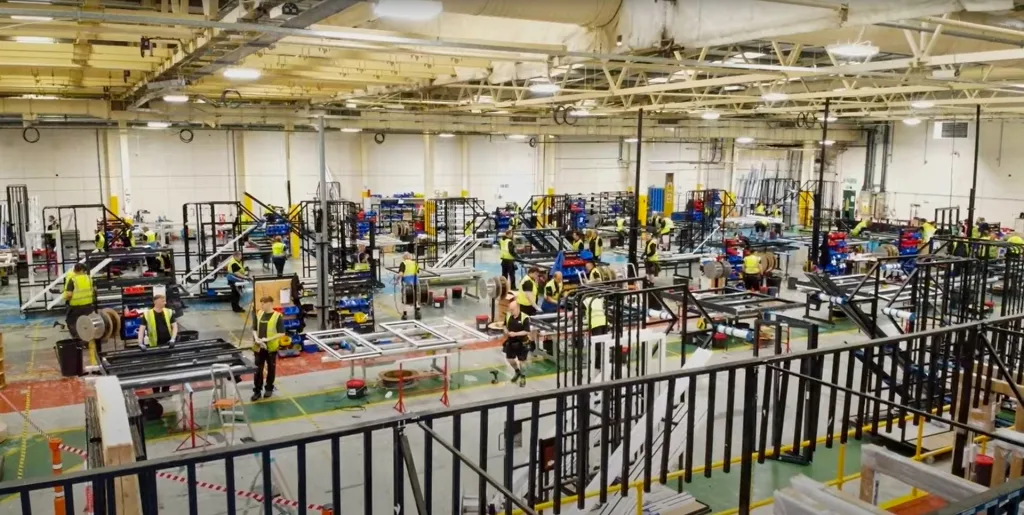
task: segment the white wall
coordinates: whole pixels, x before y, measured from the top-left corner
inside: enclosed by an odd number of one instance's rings
[[[492,207],[510,201],[521,202],[552,187],[557,193],[582,193],[627,190],[634,182],[636,146],[615,140],[575,139],[544,139],[531,146],[529,140],[514,140],[499,136],[428,137],[417,134],[390,134],[382,144],[375,143],[373,133],[328,132],[326,136],[326,163],[332,179],[340,183],[344,198],[357,199],[364,188],[383,195],[412,191],[433,196],[437,191],[456,196],[465,188]],[[183,143],[174,130],[132,130],[126,133],[133,208],[180,220],[182,203],[236,199],[247,191],[267,204],[287,205],[289,175],[292,203],[312,198],[317,189],[319,169],[318,134],[310,132],[231,131],[195,130],[193,143]],[[121,197],[121,136],[117,130],[42,130],[38,144],[24,143],[20,130],[0,130],[0,188],[10,184],[27,184],[31,194],[40,197],[40,206],[100,202],[113,194]],[[715,164],[700,163],[710,158],[708,144],[661,142],[644,144],[642,192],[648,185],[663,186],[667,172],[675,174],[676,191],[694,190],[699,182],[708,188],[727,187],[731,176],[731,153],[727,147]],[[430,183],[425,174],[433,169],[432,191],[424,192]],[[99,177],[104,177],[102,196]]]
[[[908,216],[912,204],[920,204],[919,214],[932,217],[936,208],[955,206],[961,207],[961,218],[966,219],[974,162],[974,123],[970,124],[968,138],[941,140],[933,139],[933,124],[928,123],[915,127],[898,124],[894,132],[887,184],[889,208],[902,218]],[[1024,158],[1024,148],[1019,143],[1024,137],[1024,123],[1008,121],[982,122],[981,131],[981,150],[978,162],[978,185],[976,205],[976,217],[983,217],[990,221],[1000,221],[1006,227],[1013,227],[1013,221],[1024,208],[1024,175],[1020,171]]]

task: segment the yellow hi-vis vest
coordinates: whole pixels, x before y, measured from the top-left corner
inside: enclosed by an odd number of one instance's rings
[[[403,276],[406,277],[411,277],[415,276],[418,272],[418,265],[416,261],[412,260],[403,260],[404,269]]]
[[[286,245],[282,242],[274,242],[271,247],[273,257],[285,257],[285,251]]]
[[[75,285],[71,297],[68,301],[68,305],[73,306],[85,306],[92,305],[94,301],[93,288],[93,284],[90,276],[87,273],[75,274],[70,281]]]
[[[653,262],[657,262],[659,259],[657,252],[657,243],[653,238],[647,242],[646,247],[645,256],[647,260]]]
[[[507,238],[503,238],[499,240],[500,254],[500,259],[505,260],[514,260],[513,256],[510,249],[511,239]]]
[[[775,217],[781,217],[782,215],[782,211],[779,207],[775,207],[772,212],[772,216]]]
[[[753,254],[749,254],[743,258],[743,273],[753,275],[758,275],[761,273],[760,266],[760,259],[757,255]]]
[[[670,234],[674,227],[674,223],[671,219],[666,217],[662,219],[663,224],[660,231],[660,235],[665,235]]]
[[[1024,238],[1015,234],[1013,234],[1007,238],[1007,243],[1024,246]],[[1011,247],[1006,250],[1010,254],[1019,255],[1022,251],[1022,247]]]
[[[72,269],[73,270],[69,270],[65,276],[64,283],[64,287],[66,292],[67,286],[69,284],[76,274],[76,272]]]
[[[584,249],[584,244],[583,240],[577,240],[572,242],[572,248],[573,250],[578,252]]]
[[[555,279],[551,279],[546,283],[545,288],[545,297],[551,296],[548,293],[549,290],[554,290],[554,294],[552,297],[556,303],[561,299],[563,293],[564,285],[565,284],[556,282]]]
[[[102,251],[105,247],[105,235],[101,232],[97,232],[94,239],[96,248]]]
[[[532,305],[524,290],[524,283],[528,280],[532,282],[533,286],[532,290],[535,300],[539,293],[539,286],[536,280],[526,274],[520,281],[519,286],[519,290],[517,294],[517,301],[520,306],[530,306]]]
[[[759,204],[754,208],[754,213],[758,215],[764,215],[766,212],[764,205],[760,204]]]
[[[590,248],[592,253],[595,258],[600,258],[602,253],[603,247],[603,240],[599,237],[594,237],[589,243]]]
[[[850,233],[850,235],[855,237],[859,236],[862,231],[868,227],[868,220],[861,220],[854,228]]]
[[[156,315],[154,310],[150,309],[145,312],[143,316],[146,323],[148,347],[157,347]],[[162,313],[168,332],[171,333],[171,319],[173,311],[167,308],[165,308]]]
[[[593,329],[598,327],[607,326],[607,321],[602,298],[598,297],[592,297],[584,300],[585,316],[585,320],[587,323],[587,329]]]
[[[922,243],[928,243],[936,232],[937,228],[933,225],[927,222],[926,222],[921,225],[922,239]]]
[[[147,243],[153,243],[157,241],[157,236],[155,232],[150,230],[144,233],[146,240]]]
[[[626,232],[625,231],[625,219],[623,218],[617,218],[616,221],[616,231],[620,233]]]
[[[232,273],[232,265],[237,264],[240,272],[244,272],[244,265],[232,256],[228,260],[225,266],[225,270],[230,276]]]
[[[259,326],[256,331],[258,335],[261,327],[265,326],[265,338],[269,341],[266,343],[268,352],[276,352],[279,348],[281,339],[287,337],[287,335],[283,335],[277,332],[277,323],[281,316],[279,312],[273,311],[268,321],[263,320],[264,311],[261,310],[257,312],[257,319]],[[260,348],[259,344],[254,344],[252,348],[253,352],[258,352]]]

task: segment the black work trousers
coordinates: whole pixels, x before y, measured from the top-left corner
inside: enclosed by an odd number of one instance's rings
[[[272,257],[272,261],[275,268],[277,277],[282,277],[287,258],[286,256],[282,256],[278,257]]]
[[[515,262],[511,260],[505,259],[501,259],[501,275],[508,280],[510,285],[510,289],[514,290],[517,289],[517,284],[515,278]]]
[[[253,392],[256,393],[261,391],[264,387],[264,367],[266,370],[266,382],[265,391],[269,393],[273,391],[276,372],[276,367],[277,351],[272,352],[262,348],[254,352],[256,370],[254,376],[254,383]]]
[[[241,295],[241,290],[242,284],[239,282],[229,282],[231,307],[236,311],[240,311],[243,309],[240,305]]]

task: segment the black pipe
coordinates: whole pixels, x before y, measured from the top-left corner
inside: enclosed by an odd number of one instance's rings
[[[811,246],[809,250],[809,258],[812,263],[818,263],[819,259],[819,247],[822,240],[821,229],[822,205],[824,174],[827,152],[828,119],[830,112],[830,99],[826,99],[822,124],[821,155],[819,166],[818,180],[813,200],[814,204],[812,227],[812,235]]]
[[[973,169],[972,186],[969,193],[968,221],[965,236],[969,238],[971,236],[975,218],[976,195],[978,175],[978,166],[980,151],[980,133],[981,111],[981,104],[976,105],[975,122],[975,143]]]
[[[862,184],[861,191],[870,191],[874,181],[874,174],[876,147],[876,138],[877,128],[872,128],[867,131],[866,146],[866,156],[864,174]]]
[[[887,184],[888,166],[890,159],[891,145],[891,141],[893,137],[892,124],[888,122],[883,125],[882,133],[883,137],[882,148],[882,158],[879,182],[879,191],[883,193],[886,191]]]
[[[638,239],[641,226],[640,222],[641,218],[639,196],[640,198],[641,170],[643,137],[643,108],[639,108],[637,116],[637,144],[636,165],[634,183],[635,207],[630,234],[629,253],[629,261],[632,266],[628,272],[630,277],[635,277],[638,269]]]

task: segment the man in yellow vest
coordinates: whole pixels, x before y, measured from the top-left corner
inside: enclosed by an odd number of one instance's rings
[[[585,264],[586,275],[588,282],[599,282],[601,279],[601,275],[594,262],[590,261]]]
[[[764,203],[760,201],[758,201],[754,208],[754,211],[753,211],[755,215],[764,216],[766,213],[766,209]]]
[[[615,219],[616,240],[613,244],[613,246],[618,247],[624,245],[625,240],[626,236],[626,229],[625,225],[626,219],[620,216]]]
[[[508,229],[500,238],[498,242],[499,246],[501,269],[501,275],[508,280],[511,289],[514,289],[516,285],[515,276],[515,262],[516,256],[513,244],[512,231]]]
[[[1007,239],[1007,243],[1013,245],[1007,249],[1007,254],[1012,256],[1019,257],[1024,249],[1024,239],[1020,235],[1016,233],[1012,233]]]
[[[580,233],[577,231],[572,232],[572,250],[576,252],[581,252],[584,248],[584,242],[581,237]]]
[[[556,271],[551,279],[545,284],[544,291],[544,301],[542,305],[542,311],[545,313],[552,313],[557,312],[564,292],[563,275],[561,271]]]
[[[526,315],[531,316],[535,315],[539,311],[538,306],[540,269],[532,266],[520,282],[516,300],[518,301],[519,307]]]
[[[143,232],[145,239],[145,244],[152,246],[156,246],[157,242],[157,234],[148,227],[143,227]]]
[[[272,244],[271,245],[271,258],[276,271],[277,277],[283,277],[284,268],[287,261],[286,245],[283,242],[281,236],[275,236]]]
[[[418,264],[410,253],[403,254],[403,260],[398,269],[400,280],[405,285],[412,286],[416,286],[418,282]]]
[[[252,401],[258,401],[261,397],[269,398],[273,395],[276,365],[277,352],[281,343],[289,337],[285,334],[283,319],[281,313],[274,310],[274,298],[270,296],[260,298],[260,309],[253,315],[253,331],[254,343],[252,348],[256,370],[254,377],[254,383]],[[266,385],[264,390],[264,368],[266,372]]]
[[[604,307],[603,298],[596,296],[591,296],[584,299],[583,303],[584,309],[584,324],[587,330],[589,330],[592,336],[597,336],[609,333],[609,328]]]
[[[95,234],[94,239],[95,247],[98,251],[102,252],[106,251],[106,241],[105,232],[101,227]]]
[[[871,217],[863,217],[850,232],[850,236],[855,237],[859,237],[864,230],[870,227],[872,221]]]
[[[648,233],[644,233],[643,237],[644,245],[644,251],[643,255],[644,263],[647,275],[653,277],[657,277],[660,270],[658,251],[657,240]]]
[[[95,293],[92,280],[86,267],[83,263],[77,263],[74,267],[72,272],[68,274],[69,278],[66,278],[62,297],[67,301],[67,308],[66,321],[67,327],[73,338],[78,338],[76,323],[79,317],[95,312]]]
[[[225,269],[226,271],[227,281],[231,294],[231,301],[232,311],[241,313],[246,311],[240,305],[242,283],[248,279],[244,265],[242,263],[242,251],[235,250],[228,260]]]
[[[355,259],[355,262],[352,267],[355,272],[367,272],[371,270],[369,253],[367,251],[365,244],[359,244]]]
[[[661,220],[661,226],[659,230],[659,237],[662,247],[665,251],[670,250],[671,244],[671,235],[674,228],[674,223],[671,219],[671,217],[663,217]]]
[[[592,229],[587,232],[588,237],[587,244],[588,249],[594,257],[594,261],[599,261],[603,251],[603,240],[597,233],[595,230]]]
[[[165,345],[174,346],[178,333],[178,315],[172,310],[166,307],[166,296],[158,294],[153,297],[153,307],[143,313],[143,319],[144,323],[140,325],[138,332],[138,346],[143,350]],[[155,393],[170,391],[168,386],[154,388]]]
[[[529,316],[523,312],[519,303],[514,301],[509,303],[509,307],[504,319],[504,334],[506,338],[502,348],[507,361],[515,373],[512,379],[513,384],[518,381],[520,387],[524,387],[526,378],[522,368],[527,360],[530,349],[530,342],[529,338],[530,330]]]
[[[743,259],[743,274],[744,284],[747,289],[753,291],[759,291],[761,286],[762,273],[760,267],[760,257],[748,249],[746,254]]]

